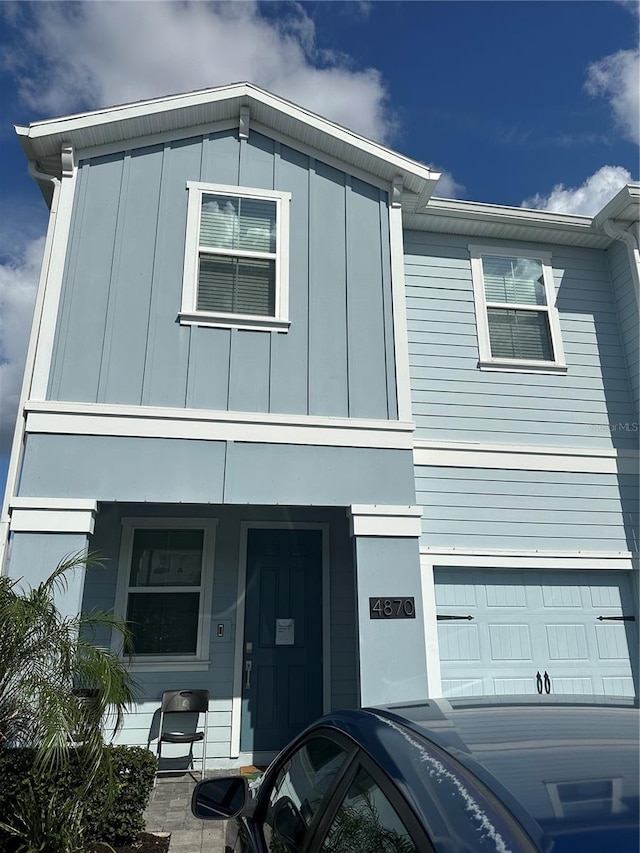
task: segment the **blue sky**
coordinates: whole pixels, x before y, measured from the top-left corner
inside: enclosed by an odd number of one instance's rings
[[[12,125],[114,104],[247,79],[444,171],[436,195],[593,215],[624,182],[638,179],[638,3],[633,0],[551,0],[368,2],[142,2],[101,2],[0,3],[0,112],[0,493],[3,485],[48,212],[28,171]]]

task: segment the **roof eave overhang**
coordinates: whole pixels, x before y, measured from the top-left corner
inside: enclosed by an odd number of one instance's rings
[[[602,249],[612,244],[612,237],[603,230],[602,223],[614,213],[637,217],[638,204],[640,200],[640,186],[628,185],[595,217],[561,213],[432,197],[426,206],[414,213],[406,211],[404,217],[405,229],[474,237],[552,243]]]
[[[42,171],[59,176],[61,172],[60,152],[63,144],[71,145],[80,157],[85,150],[121,143],[124,151],[133,140],[151,138],[159,134],[184,131],[186,136],[191,128],[199,128],[225,121],[239,119],[240,107],[249,107],[252,123],[275,130],[291,139],[293,145],[297,141],[389,184],[399,176],[405,188],[426,203],[440,175],[428,167],[299,106],[248,83],[237,84],[118,106],[80,114],[40,121],[16,129],[27,158],[36,162]]]
[[[630,226],[640,220],[640,184],[635,183],[624,186],[605,206],[593,219],[594,228],[601,229],[606,221],[610,221],[622,227]]]

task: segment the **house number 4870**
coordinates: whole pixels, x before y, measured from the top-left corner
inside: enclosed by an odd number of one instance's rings
[[[393,597],[381,598],[369,598],[370,619],[392,619],[415,618],[415,603],[413,597]]]

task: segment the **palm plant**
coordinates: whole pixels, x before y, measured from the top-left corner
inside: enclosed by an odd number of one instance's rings
[[[66,589],[70,573],[85,566],[100,566],[92,555],[77,553],[64,558],[49,577],[34,588],[22,590],[18,581],[0,576],[0,747],[28,746],[35,750],[33,774],[37,777],[68,767],[72,754],[80,772],[79,801],[104,767],[108,754],[103,748],[103,723],[108,715],[114,734],[122,724],[125,710],[133,699],[134,684],[124,662],[119,655],[97,645],[94,637],[105,630],[118,632],[127,644],[128,636],[126,625],[111,614],[101,611],[64,617],[55,605],[55,592]],[[24,831],[4,824],[3,829],[24,837]],[[23,824],[30,821],[27,814],[20,819]]]

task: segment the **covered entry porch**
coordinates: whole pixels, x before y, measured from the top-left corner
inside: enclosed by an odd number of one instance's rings
[[[133,623],[134,653],[129,664],[140,687],[139,698],[119,737],[121,742],[156,747],[159,701],[163,690],[187,688],[208,690],[211,696],[207,742],[208,765],[219,768],[263,762],[314,719],[333,708],[417,698],[427,694],[417,537],[412,535],[420,521],[405,508],[386,508],[384,518],[373,508],[134,504],[104,503],[99,507],[88,549],[101,555],[108,569],[87,569],[82,596],[82,609],[112,609]],[[370,600],[373,596],[410,598],[416,609],[403,621],[371,619]]]

